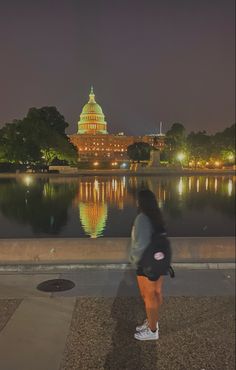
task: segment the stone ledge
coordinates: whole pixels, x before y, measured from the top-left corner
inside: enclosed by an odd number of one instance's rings
[[[80,238],[69,238],[65,239],[61,238],[43,238],[41,239],[0,239],[0,265],[21,264],[109,264],[116,263],[120,264],[128,262],[128,258],[130,238],[100,238],[96,239]],[[171,240],[173,255],[173,263],[226,263],[235,261],[235,237],[172,237]]]

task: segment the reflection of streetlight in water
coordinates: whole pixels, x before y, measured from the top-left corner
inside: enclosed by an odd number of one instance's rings
[[[116,191],[117,189],[117,180],[116,179],[112,179],[112,190]]]
[[[32,184],[33,180],[32,177],[28,176],[25,176],[23,179],[24,182],[27,187],[28,187]],[[25,198],[25,202],[26,206],[28,204],[28,200],[27,197],[30,191],[28,189],[26,192]]]
[[[94,183],[94,187],[97,192],[99,189],[99,184],[97,179],[95,179]]]
[[[192,185],[192,179],[193,178],[189,177],[188,185],[189,191],[191,191]]]
[[[218,184],[218,180],[219,179],[215,178],[214,184],[215,194],[217,192]]]
[[[31,185],[33,181],[32,177],[28,176],[25,176],[23,180],[26,186],[27,186]]]
[[[198,193],[200,189],[200,181],[198,178],[196,183],[197,191]]]
[[[233,183],[231,179],[229,179],[228,184],[228,195],[231,196],[233,191]]]
[[[178,189],[179,195],[182,195],[183,193],[183,178],[181,177],[178,185]]]
[[[123,184],[124,188],[126,185],[126,179],[124,175],[122,180]]]

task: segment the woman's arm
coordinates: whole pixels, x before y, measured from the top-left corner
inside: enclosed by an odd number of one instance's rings
[[[150,222],[147,216],[141,213],[136,217],[132,231],[131,240],[131,248],[129,256],[129,259],[132,264],[137,265],[142,256],[143,253],[146,248],[150,242],[151,240],[152,231],[152,227]]]

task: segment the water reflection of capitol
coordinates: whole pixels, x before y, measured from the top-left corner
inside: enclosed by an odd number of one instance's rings
[[[82,226],[86,234],[93,238],[101,236],[105,228],[108,216],[108,205],[123,211],[125,203],[126,204],[133,199],[128,195],[125,176],[120,178],[116,178],[106,181],[92,178],[85,181],[80,181],[77,195],[75,199],[75,205],[79,207],[80,218]]]
[[[180,207],[186,207],[185,203],[179,203],[180,200],[185,201],[190,197],[204,197],[207,193],[217,197],[230,197],[234,195],[234,186],[235,178],[207,177],[188,176],[172,178],[171,180],[167,177],[132,177],[128,178],[124,177],[104,178],[99,179],[93,177],[79,180],[77,195],[74,200],[74,206],[79,208],[80,220],[83,228],[86,235],[95,238],[103,235],[108,219],[108,215],[109,209],[114,208],[122,211],[126,206],[136,207],[135,197],[138,190],[143,188],[147,188],[154,192],[157,198],[160,208],[164,210],[166,203],[174,205],[178,203]]]

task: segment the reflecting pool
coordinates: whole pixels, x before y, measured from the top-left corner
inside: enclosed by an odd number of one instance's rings
[[[0,178],[0,238],[49,237],[129,237],[133,221],[136,214],[136,195],[138,190],[145,188],[152,190],[156,195],[166,223],[169,236],[234,236],[234,216],[235,176],[168,176],[148,177],[108,176],[60,177],[47,177],[38,178],[28,175],[15,178]]]

